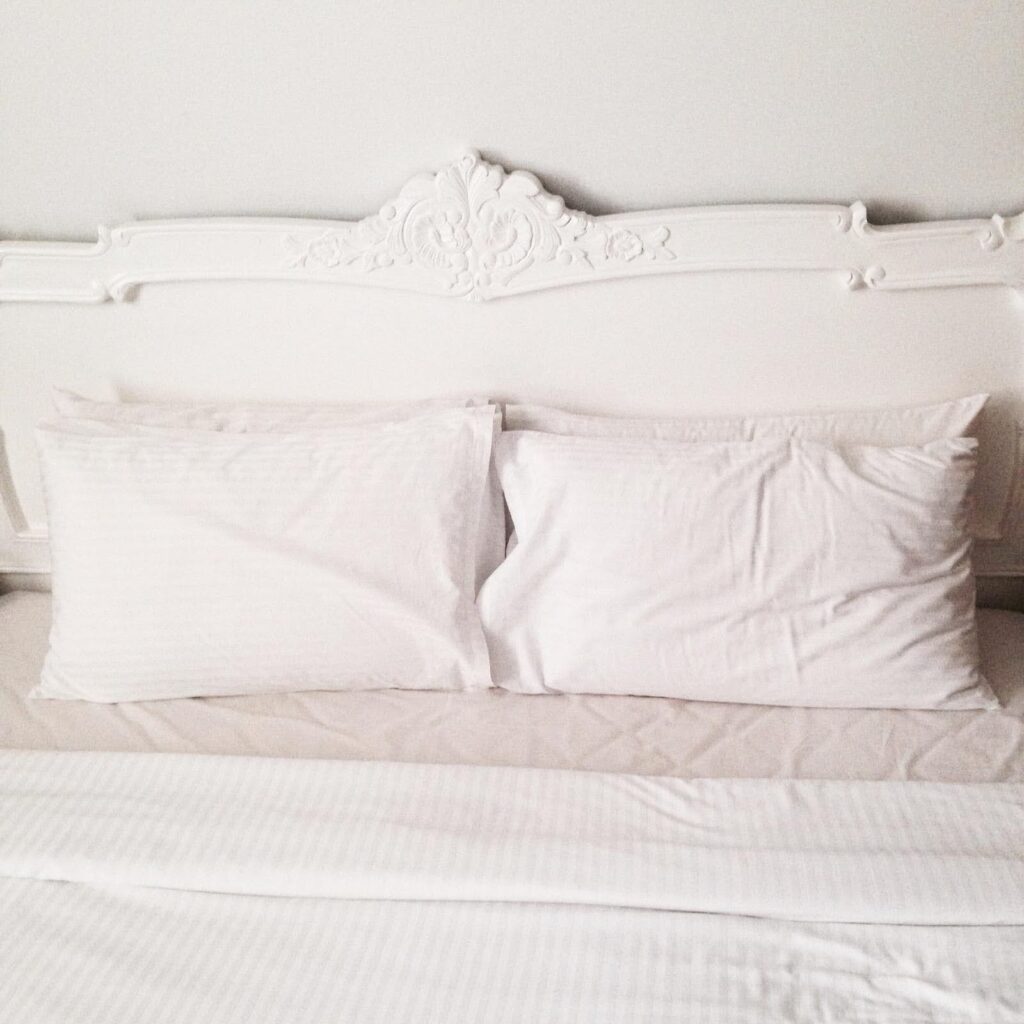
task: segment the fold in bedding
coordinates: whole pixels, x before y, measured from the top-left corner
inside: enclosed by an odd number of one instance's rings
[[[165,755],[0,753],[0,875],[110,886],[123,884],[197,891],[337,899],[428,899],[581,904],[863,923],[1024,924],[1024,786],[671,779],[542,770]]]
[[[133,1021],[362,1022],[673,1022],[1021,1021],[1024,1010],[1024,785],[680,780],[555,771],[166,755],[10,752],[0,755],[0,973],[5,980],[0,1020],[35,1024]]]

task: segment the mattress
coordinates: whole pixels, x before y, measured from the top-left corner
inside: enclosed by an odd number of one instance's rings
[[[880,779],[979,782],[1024,780],[1024,614],[983,609],[979,614],[983,666],[1004,707],[998,711],[956,712],[782,708],[631,697],[399,691],[340,693],[323,692],[177,700],[111,705],[26,699],[39,677],[50,620],[50,595],[17,591],[0,598],[0,747],[40,750],[151,751],[578,769],[680,777]]]

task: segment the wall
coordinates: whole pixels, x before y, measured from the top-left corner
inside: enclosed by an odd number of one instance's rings
[[[13,0],[0,6],[0,234],[9,237],[91,238],[97,225],[139,217],[248,213],[353,216],[370,212],[415,170],[436,168],[470,144],[494,159],[534,170],[556,191],[593,212],[696,203],[864,199],[876,221],[1010,213],[1024,204],[1024,3],[956,0],[821,0],[802,2],[468,0],[381,2],[246,0]]]

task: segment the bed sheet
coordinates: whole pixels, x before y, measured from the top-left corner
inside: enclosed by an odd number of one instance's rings
[[[0,749],[150,751],[581,769],[682,777],[761,778],[908,779],[969,782],[1024,781],[1024,614],[983,609],[979,615],[984,669],[1004,706],[1001,711],[955,712],[782,708],[629,697],[399,691],[285,694],[103,705],[27,699],[44,658],[50,617],[50,596],[42,593],[16,592],[0,597]]]

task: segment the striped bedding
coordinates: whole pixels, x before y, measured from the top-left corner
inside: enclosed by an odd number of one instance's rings
[[[0,1021],[33,1024],[370,1022],[384,1024],[604,1024],[612,1022],[941,1022],[997,1024],[1024,1020],[1024,784],[690,780],[549,770],[130,753],[60,753],[0,752]]]

